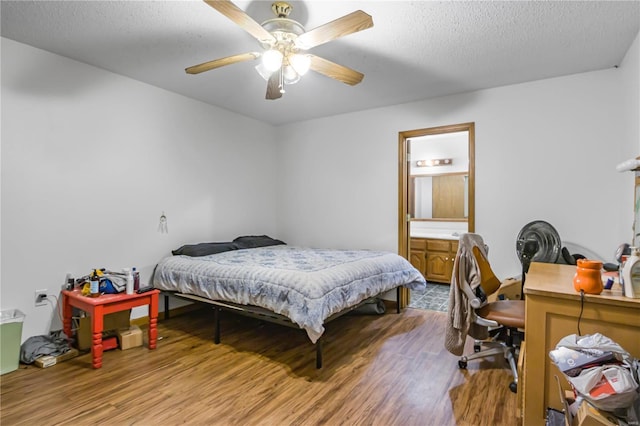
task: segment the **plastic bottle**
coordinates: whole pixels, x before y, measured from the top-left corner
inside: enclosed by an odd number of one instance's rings
[[[623,277],[623,292],[626,297],[633,298],[640,298],[640,251],[635,247],[630,247],[631,251],[631,255],[627,259],[623,267],[622,273]]]
[[[126,281],[125,290],[126,294],[134,294],[134,278],[130,268],[124,268],[123,271],[125,273],[126,277]]]
[[[97,273],[97,270],[93,270],[92,274],[90,278],[90,297],[96,297],[100,296],[99,285],[99,277]]]
[[[140,278],[139,273],[136,268],[137,267],[133,267],[133,271],[134,287],[134,291],[137,291],[140,287]]]

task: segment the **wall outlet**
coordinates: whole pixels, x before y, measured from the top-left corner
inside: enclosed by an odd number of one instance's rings
[[[65,279],[65,281],[62,287],[63,290],[73,290],[74,288],[74,283],[75,281],[71,273],[67,273]]]
[[[47,289],[43,289],[39,290],[35,290],[35,306],[42,306],[46,305],[47,293]]]

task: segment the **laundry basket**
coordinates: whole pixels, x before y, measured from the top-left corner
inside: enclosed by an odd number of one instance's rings
[[[4,310],[0,312],[0,375],[11,372],[17,369],[19,365],[19,359],[22,334],[22,327],[25,316],[22,312],[16,309]]]

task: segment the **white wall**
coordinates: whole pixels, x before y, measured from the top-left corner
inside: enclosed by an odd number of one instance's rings
[[[640,32],[636,38],[624,59],[622,63],[621,69],[625,83],[626,81],[623,102],[626,119],[630,124],[625,135],[625,140],[636,141],[637,144],[635,152],[628,156],[629,159],[637,156],[640,151],[640,50]],[[636,224],[635,235],[632,245],[637,245],[640,240],[640,224]],[[640,216],[636,210],[636,217]],[[640,173],[635,172],[637,176]]]
[[[147,281],[156,262],[183,243],[227,240],[242,234],[266,233],[276,235],[275,177],[276,161],[272,126],[105,71],[2,38],[2,216],[1,309],[21,309],[26,315],[23,331],[23,340],[32,335],[46,334],[50,327],[60,329],[60,322],[51,305],[35,308],[34,290],[46,288],[57,295],[67,272],[82,276],[97,266],[115,269],[133,266],[141,268],[142,282]],[[159,217],[164,212],[168,219],[168,234],[158,233]]]
[[[626,120],[629,122],[628,132],[625,138],[631,140],[635,140],[639,152],[640,150],[640,34],[639,32],[627,53],[621,65],[622,78],[625,86],[623,102]],[[630,158],[638,155],[638,152],[632,154]]]
[[[582,245],[610,259],[619,243],[632,240],[633,174],[615,172],[615,165],[638,154],[640,149],[639,112],[639,43],[637,37],[620,68],[563,77],[319,119],[276,128],[101,70],[2,38],[1,268],[0,309],[18,308],[27,314],[22,339],[60,327],[51,306],[33,307],[34,290],[44,288],[59,290],[66,272],[81,274],[94,267],[119,268],[132,265],[142,268],[143,282],[158,259],[183,243],[230,239],[240,234],[267,233],[296,245],[397,250],[398,180],[398,131],[475,121],[476,125],[476,229],[490,243],[492,263],[501,277],[519,273],[520,266],[515,253],[515,239],[522,226],[533,219],[552,222],[564,240]],[[169,235],[156,232],[161,212],[168,214]]]
[[[283,239],[295,244],[397,250],[398,184],[398,131],[470,122],[476,122],[476,229],[491,247],[490,256],[497,273],[504,277],[518,274],[521,267],[515,251],[516,236],[522,227],[532,220],[547,220],[557,229],[563,241],[579,245],[596,252],[606,261],[612,261],[616,246],[632,239],[633,175],[615,172],[617,164],[638,154],[638,40],[627,54],[632,58],[619,68],[568,76],[319,119],[279,127],[280,184],[279,205],[288,206],[278,217]],[[634,102],[636,114],[629,114],[629,108]]]

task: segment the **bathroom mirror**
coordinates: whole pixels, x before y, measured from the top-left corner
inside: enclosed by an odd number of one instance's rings
[[[413,220],[432,219],[451,221],[466,221],[468,217],[468,191],[469,185],[468,172],[459,172],[455,173],[435,174],[423,174],[410,176],[409,189],[409,215]]]
[[[469,132],[465,130],[445,133],[430,134],[409,138],[406,144],[409,154],[408,211],[410,220],[421,221],[446,221],[463,222],[468,220],[469,216],[470,195],[469,160]]]

